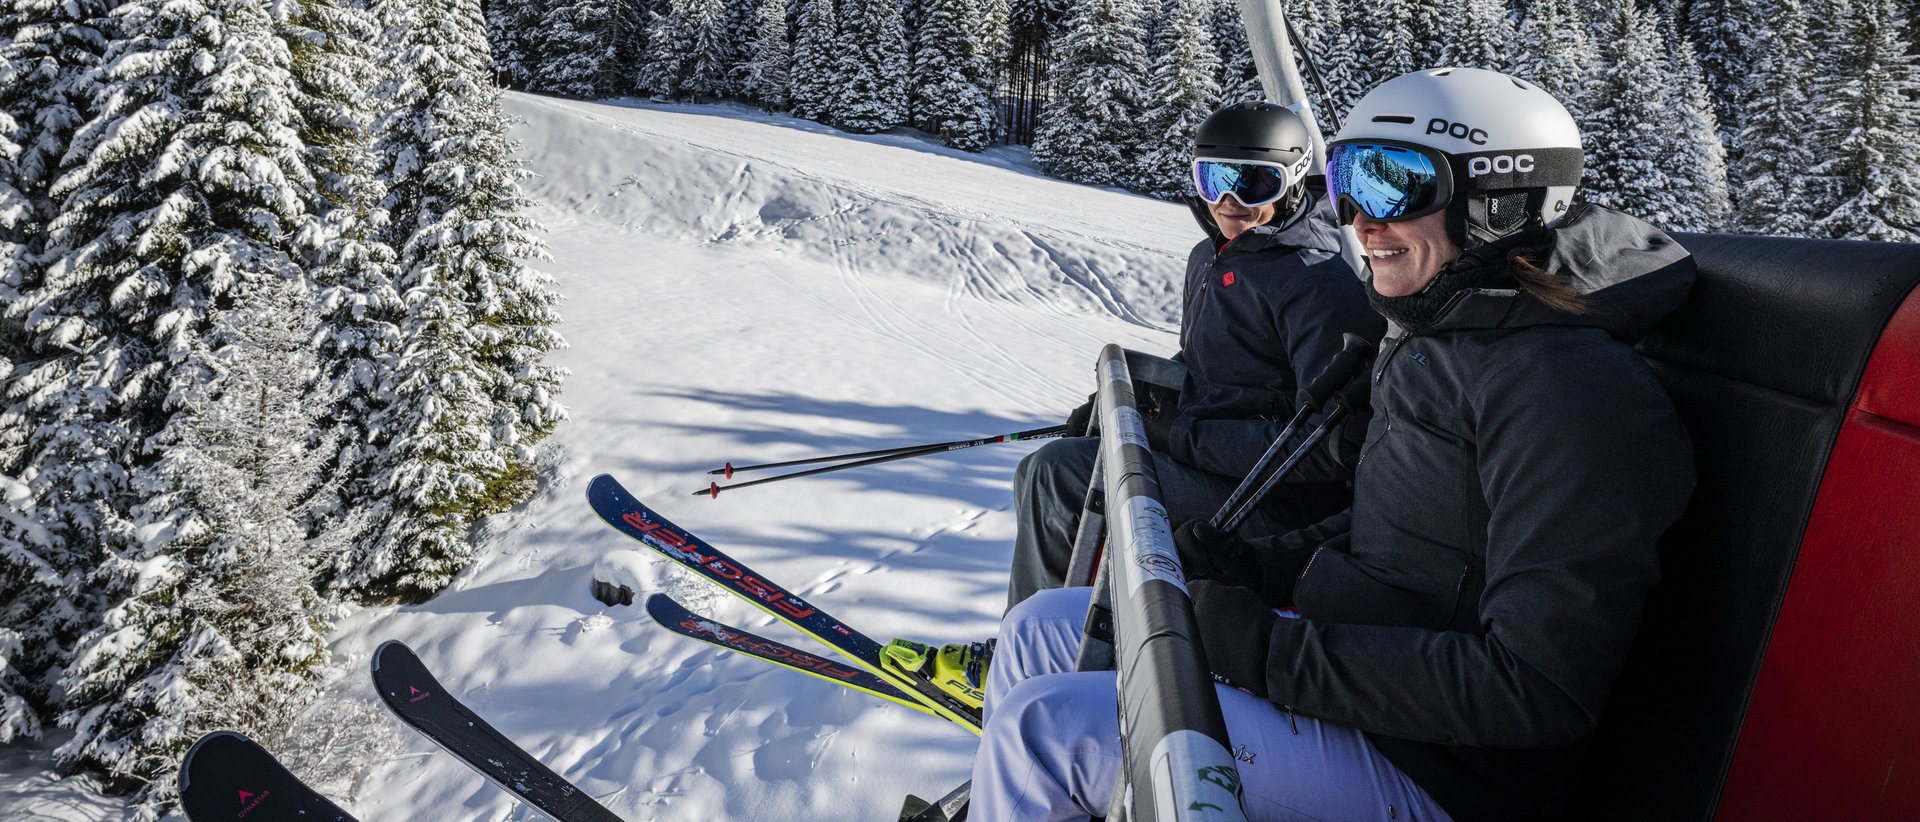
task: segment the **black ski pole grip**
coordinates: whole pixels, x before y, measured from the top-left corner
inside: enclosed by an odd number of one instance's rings
[[[1342,348],[1319,374],[1312,379],[1308,385],[1300,390],[1296,399],[1296,406],[1302,408],[1318,408],[1350,382],[1373,351],[1374,346],[1364,338],[1351,333],[1344,333]]]

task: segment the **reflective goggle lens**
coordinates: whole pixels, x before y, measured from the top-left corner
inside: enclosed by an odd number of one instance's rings
[[[1344,198],[1373,219],[1384,220],[1416,216],[1432,211],[1445,202],[1441,176],[1433,161],[1423,153],[1401,146],[1355,143],[1330,147],[1328,151],[1328,185],[1330,197],[1338,207]]]
[[[1284,195],[1292,182],[1287,170],[1276,166],[1255,163],[1201,160],[1194,163],[1195,190],[1209,203],[1218,203],[1230,192],[1245,206],[1259,206],[1277,201]]]

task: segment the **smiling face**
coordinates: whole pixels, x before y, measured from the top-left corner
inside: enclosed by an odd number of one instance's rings
[[[1353,223],[1370,265],[1374,290],[1382,296],[1397,297],[1418,293],[1448,264],[1460,256],[1463,250],[1447,235],[1445,210],[1410,220],[1395,222],[1380,222],[1361,213],[1354,216]]]
[[[1253,227],[1265,224],[1273,218],[1277,209],[1274,203],[1251,207],[1244,205],[1238,200],[1236,195],[1229,194],[1216,203],[1209,203],[1207,207],[1216,224],[1227,239],[1231,240]]]

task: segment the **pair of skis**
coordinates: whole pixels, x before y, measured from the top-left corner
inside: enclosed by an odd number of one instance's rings
[[[388,641],[377,650],[371,667],[375,688],[388,708],[401,720],[499,786],[561,822],[621,822],[619,818],[491,726],[443,687],[410,648],[397,641]],[[186,754],[180,773],[181,804],[192,822],[226,822],[242,819],[252,822],[355,822],[353,817],[294,776],[266,750],[243,735],[230,731],[216,731],[201,738]]]
[[[710,634],[682,629],[680,615],[686,610],[670,600],[649,599],[650,614],[657,608],[674,619],[658,620],[671,630],[843,684],[901,704],[917,702],[917,708],[943,717],[977,734],[981,731],[979,711],[923,680],[904,676],[881,665],[882,645],[681,528],[637,500],[610,475],[601,474],[588,483],[587,497],[595,512],[610,525],[830,648],[891,690],[877,689],[872,681],[861,677],[856,687],[853,678],[828,674],[813,664],[818,658],[784,645],[754,636],[753,646],[772,650],[765,654],[712,639]],[[694,615],[696,621],[714,626],[728,635],[752,635]]]
[[[619,818],[533,757],[452,696],[405,644],[391,640],[378,648],[371,666],[375,688],[397,717],[498,785],[561,822],[619,822]],[[181,768],[180,786],[183,809],[194,822],[242,819],[258,822],[293,820],[320,822],[354,822],[354,818],[299,780],[268,752],[243,735],[230,731],[217,731],[201,738],[187,753]]]
[[[853,668],[697,615],[662,594],[647,600],[648,615],[669,630],[943,718],[979,734],[979,712],[929,684],[891,672],[880,664],[881,645],[678,527],[638,501],[608,474],[592,480],[587,493],[594,510],[609,524],[830,647],[854,664]],[[504,789],[562,822],[616,822],[619,818],[515,744],[452,696],[405,644],[392,640],[378,648],[372,666],[376,689],[385,703],[400,719]],[[182,806],[194,822],[219,820],[353,822],[354,818],[296,778],[268,752],[239,733],[220,731],[204,736],[187,754],[181,769]],[[933,803],[910,796],[900,818],[914,822],[949,822],[963,818],[970,786],[964,785]]]
[[[662,626],[681,635],[741,653],[951,721],[976,734],[981,730],[980,712],[925,681],[904,676],[881,665],[880,644],[737,561],[648,508],[609,475],[595,476],[586,489],[590,505],[606,523],[829,647],[855,666],[850,668],[694,613],[662,593],[653,595],[645,602],[649,615]],[[952,822],[963,818],[970,794],[970,782],[932,803],[910,795],[900,815],[901,822]]]

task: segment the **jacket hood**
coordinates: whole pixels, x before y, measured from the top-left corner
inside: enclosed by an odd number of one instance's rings
[[[1552,308],[1519,288],[1476,288],[1463,291],[1444,309],[1427,331],[1469,328],[1518,328],[1543,325],[1597,327],[1629,345],[1639,339],[1651,326],[1678,308],[1688,295],[1696,275],[1696,264],[1690,253],[1666,233],[1639,219],[1604,207],[1585,205],[1576,207],[1562,224],[1550,230],[1552,250],[1543,268],[1555,275],[1570,277],[1574,290],[1590,299],[1590,308],[1581,314],[1571,314]]]
[[[1333,207],[1326,195],[1324,176],[1308,177],[1302,205],[1291,215],[1251,229],[1233,241],[1235,249],[1257,250],[1276,245],[1333,253],[1341,251],[1340,234]],[[1228,242],[1214,221],[1204,201],[1197,197],[1189,196],[1184,198],[1196,220],[1212,241],[1216,250],[1222,250]]]

